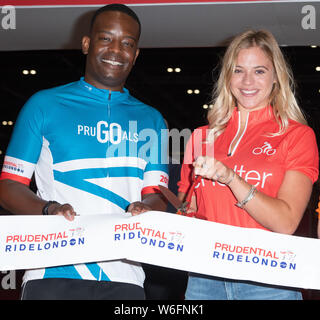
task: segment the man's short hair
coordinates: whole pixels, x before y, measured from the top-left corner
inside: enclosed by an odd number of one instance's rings
[[[141,24],[139,19],[135,12],[127,6],[123,4],[119,4],[115,3],[114,4],[110,4],[102,7],[97,10],[94,14],[91,20],[90,27],[90,31],[91,31],[95,21],[99,14],[100,14],[107,11],[116,11],[124,13],[130,16],[131,17],[138,23],[139,27],[139,36],[140,38],[141,30]]]

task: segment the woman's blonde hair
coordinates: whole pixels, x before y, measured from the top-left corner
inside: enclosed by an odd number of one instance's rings
[[[240,34],[233,39],[229,45],[223,58],[221,71],[217,82],[213,90],[212,97],[212,107],[208,114],[209,127],[213,133],[213,139],[220,135],[224,130],[232,115],[233,110],[236,105],[236,101],[230,89],[230,85],[231,77],[235,69],[236,60],[240,50],[255,47],[260,47],[273,64],[275,74],[276,78],[276,82],[271,92],[269,102],[272,107],[276,120],[279,125],[279,131],[270,135],[279,135],[286,131],[289,123],[289,118],[301,123],[306,124],[306,120],[298,105],[294,95],[294,82],[291,70],[287,64],[277,42],[274,37],[270,32],[263,30],[256,31],[249,30]]]

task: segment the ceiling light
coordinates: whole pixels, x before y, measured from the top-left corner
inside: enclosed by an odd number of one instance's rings
[[[175,68],[175,72],[179,73],[180,71],[181,73],[181,68]]]
[[[189,89],[187,91],[188,94],[194,94],[192,93],[197,94],[201,93],[200,92],[200,90],[198,89],[193,89],[195,90]]]
[[[169,67],[168,69],[167,67],[167,72],[171,72],[169,73],[173,72],[173,68]]]
[[[206,104],[204,104],[203,107],[203,109],[208,109],[210,107]]]
[[[34,75],[38,72],[37,71],[33,69],[29,70],[25,69],[21,72],[25,75],[30,75],[28,74]]]
[[[315,45],[311,45],[311,48],[317,48],[317,46]]]
[[[13,125],[13,122],[12,121],[8,121],[7,124],[9,125]]]
[[[7,121],[2,121],[2,125],[4,125],[4,126],[8,124]]]
[[[320,66],[317,66],[316,69],[316,71],[320,71]]]

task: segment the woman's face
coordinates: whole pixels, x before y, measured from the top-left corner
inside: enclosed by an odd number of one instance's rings
[[[244,110],[251,111],[260,109],[266,107],[268,104],[273,85],[276,81],[274,69],[272,63],[263,51],[258,47],[253,47],[246,49],[241,49],[236,60],[235,69],[231,77],[230,88],[232,93],[236,99],[239,110]]]

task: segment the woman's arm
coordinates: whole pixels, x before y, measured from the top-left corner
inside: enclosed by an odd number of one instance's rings
[[[247,203],[244,208],[254,219],[266,228],[272,231],[287,234],[293,234],[296,230],[301,220],[306,208],[312,192],[312,181],[305,175],[297,171],[287,171],[285,174],[284,179],[278,192],[277,197],[274,198],[267,195],[260,191],[255,194],[254,198]],[[247,195],[251,186],[237,175],[236,178],[228,185],[239,202],[244,199]]]
[[[311,195],[312,189],[312,181],[305,175],[298,171],[289,170],[285,174],[283,181],[276,197],[271,197],[260,191],[256,192],[253,198],[245,204],[244,209],[260,224],[271,231],[288,234],[293,234],[297,228],[301,220]],[[215,180],[222,183],[228,183],[229,187],[239,202],[243,201],[248,195],[252,186],[235,173],[221,162],[213,158],[207,157],[200,157],[194,162],[195,174],[200,175],[206,178]]]

